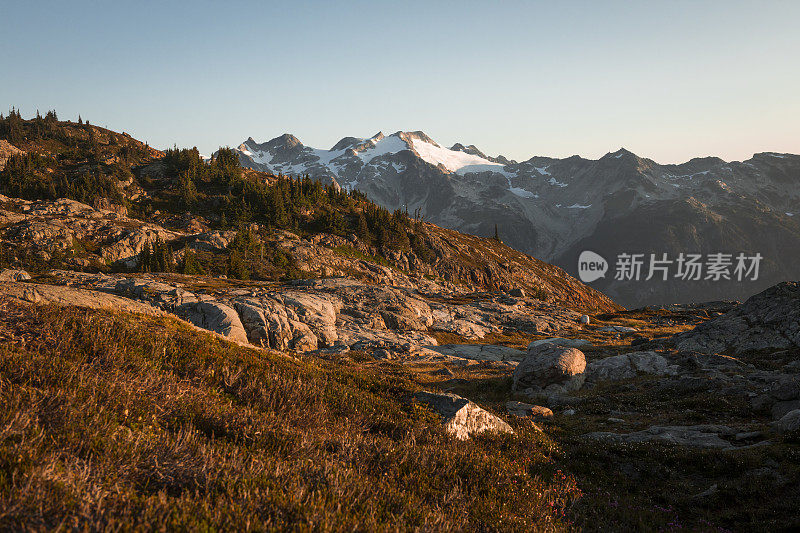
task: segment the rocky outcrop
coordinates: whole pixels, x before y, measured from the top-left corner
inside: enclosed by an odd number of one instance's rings
[[[97,208],[69,199],[64,198],[53,201],[31,201],[7,198],[0,198],[0,220],[5,219],[9,224],[0,228],[0,241],[5,239],[17,246],[26,246],[44,261],[57,254],[70,255],[75,266],[86,267],[93,263],[97,266],[106,266],[116,263],[130,268],[137,264],[139,254],[146,244],[152,244],[157,238],[168,243],[183,236],[154,224],[148,224],[125,216],[117,205],[108,208]],[[93,252],[85,250],[89,242]]]
[[[163,315],[164,312],[146,303],[102,292],[70,287],[7,281],[0,284],[0,295],[11,298],[17,301],[34,304],[46,304],[67,305],[97,309],[117,310],[152,315]]]
[[[292,308],[287,308],[279,299],[269,296],[264,296],[260,298],[255,297],[233,300],[233,306],[240,314],[248,339],[254,344],[279,350],[291,349],[300,352],[316,350],[320,344],[318,337],[313,333],[309,325],[300,321],[298,316]]]
[[[588,363],[586,367],[586,379],[593,382],[604,381],[614,381],[636,377],[638,374],[665,375],[673,375],[677,373],[678,365],[672,365],[660,354],[650,351],[645,351],[618,355],[605,358]]]
[[[719,353],[730,350],[737,353],[753,350],[800,348],[800,282],[785,282],[774,286],[754,296],[724,315],[701,324],[691,331],[674,337],[677,347],[682,350],[709,353]]]
[[[138,265],[138,257],[146,245],[151,245],[158,240],[165,242],[170,242],[176,240],[179,236],[173,232],[168,231],[158,226],[146,224],[140,227],[121,231],[116,234],[113,244],[103,248],[101,255],[104,260],[109,263],[122,263],[130,269]]]
[[[583,352],[575,348],[565,347],[552,344],[544,344],[530,347],[527,352],[526,356],[514,370],[512,390],[533,393],[558,394],[578,390],[583,384],[585,377],[586,360]]]
[[[415,399],[431,408],[441,416],[443,424],[445,430],[459,440],[464,440],[481,433],[486,432],[513,433],[512,428],[504,421],[481,408],[472,402],[455,394],[443,393],[419,392],[414,395]]]

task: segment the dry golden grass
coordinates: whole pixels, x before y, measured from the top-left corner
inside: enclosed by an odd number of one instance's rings
[[[465,442],[454,441],[440,430],[436,416],[407,399],[415,385],[406,380],[307,358],[299,360],[239,346],[191,329],[174,320],[55,306],[20,307],[4,302],[0,320],[0,530],[78,529],[303,530],[570,530],[565,514],[580,494],[573,480],[555,467],[556,446],[545,437],[520,426],[515,436],[488,436]]]

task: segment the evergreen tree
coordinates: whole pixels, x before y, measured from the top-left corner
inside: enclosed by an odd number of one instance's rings
[[[196,253],[192,250],[187,249],[185,252],[182,266],[180,271],[184,274],[191,275],[201,275],[205,273],[197,257]]]
[[[370,232],[369,227],[363,212],[360,212],[358,216],[356,231],[357,236],[364,242],[367,243],[371,242],[372,236]]]
[[[151,272],[151,251],[149,242],[145,242],[144,246],[139,254],[139,270],[142,272]]]
[[[194,181],[190,177],[188,171],[181,174],[178,185],[180,198],[184,207],[191,208],[195,206],[198,198],[197,191]]]

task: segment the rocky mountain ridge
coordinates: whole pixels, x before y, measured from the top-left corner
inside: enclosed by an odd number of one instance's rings
[[[456,144],[448,150],[421,132],[397,132],[386,137],[381,133],[369,138],[345,137],[330,150],[307,148],[295,136],[285,135],[259,145],[251,138],[237,148],[242,165],[260,170],[307,176],[361,191],[380,205],[421,213],[431,222],[468,233],[490,237],[498,225],[503,240],[515,248],[558,265],[575,276],[579,252],[589,249],[603,255],[613,266],[620,253],[667,254],[674,258],[680,253],[761,253],[765,259],[760,279],[744,283],[671,280],[662,283],[621,280],[609,276],[596,282],[596,287],[627,306],[734,298],[743,299],[770,285],[800,276],[794,251],[800,243],[800,218],[794,217],[800,197],[800,155],[761,153],[744,162],[727,162],[714,157],[696,158],[682,164],[662,165],[622,149],[594,161],[575,156],[563,159],[536,156],[522,162],[487,156],[473,145]]]

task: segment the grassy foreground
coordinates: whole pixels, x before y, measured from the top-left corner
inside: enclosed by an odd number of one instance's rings
[[[408,400],[408,393],[418,387],[406,379],[372,373],[354,364],[347,368],[308,357],[300,360],[232,344],[171,319],[54,306],[24,307],[0,300],[0,530],[78,529],[305,530],[562,530],[574,527],[566,518],[571,505],[581,496],[574,479],[560,472],[553,457],[559,453],[552,441],[521,423],[515,425],[516,436],[488,436],[457,443],[439,429],[436,416]]]

